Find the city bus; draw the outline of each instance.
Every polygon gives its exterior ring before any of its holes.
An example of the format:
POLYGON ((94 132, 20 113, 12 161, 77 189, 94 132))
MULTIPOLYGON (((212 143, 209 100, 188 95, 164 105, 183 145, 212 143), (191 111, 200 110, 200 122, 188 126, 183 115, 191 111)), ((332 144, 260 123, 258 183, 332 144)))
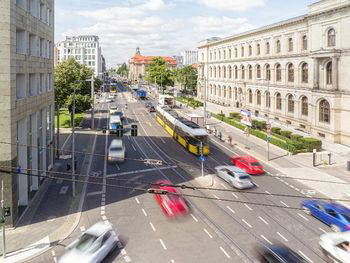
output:
POLYGON ((110 115, 109 126, 109 133, 112 134, 117 134, 117 133, 119 129, 123 129, 123 125, 121 119, 122 118, 118 115, 110 115))

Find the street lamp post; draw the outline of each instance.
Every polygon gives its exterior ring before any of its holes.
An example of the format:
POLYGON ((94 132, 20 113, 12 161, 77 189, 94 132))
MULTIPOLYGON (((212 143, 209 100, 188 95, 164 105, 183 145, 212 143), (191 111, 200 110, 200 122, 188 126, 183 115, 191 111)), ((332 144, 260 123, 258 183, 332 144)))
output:
POLYGON ((71 166, 72 172, 72 196, 75 197, 76 191, 75 192, 76 187, 75 176, 75 101, 76 89, 74 84, 73 89, 73 98, 72 117, 72 162, 71 166))
POLYGON ((95 128, 94 121, 94 104, 95 100, 94 91, 94 80, 93 75, 90 81, 91 81, 91 95, 92 101, 91 116, 91 129, 94 129, 95 128))

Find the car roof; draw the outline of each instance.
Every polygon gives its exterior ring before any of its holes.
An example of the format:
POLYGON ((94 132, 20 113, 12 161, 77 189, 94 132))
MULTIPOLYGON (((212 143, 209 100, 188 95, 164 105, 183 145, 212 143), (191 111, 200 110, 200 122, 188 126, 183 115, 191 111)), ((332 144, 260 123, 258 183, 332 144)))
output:
POLYGON ((100 236, 106 232, 106 231, 111 230, 111 227, 102 222, 98 222, 85 231, 85 233, 91 234, 96 236, 100 236))
POLYGON ((123 141, 120 139, 113 139, 111 142, 110 146, 122 146, 123 145, 123 141))
POLYGON ((308 200, 309 202, 319 204, 325 207, 330 208, 340 213, 345 214, 350 214, 350 209, 338 203, 333 202, 329 202, 322 200, 308 200))
POLYGON ((239 158, 243 159, 248 162, 257 162, 259 161, 255 158, 251 156, 239 156, 239 158))
POLYGON ((227 169, 235 173, 241 173, 245 174, 247 173, 243 170, 235 166, 218 166, 214 168, 217 169, 227 169))

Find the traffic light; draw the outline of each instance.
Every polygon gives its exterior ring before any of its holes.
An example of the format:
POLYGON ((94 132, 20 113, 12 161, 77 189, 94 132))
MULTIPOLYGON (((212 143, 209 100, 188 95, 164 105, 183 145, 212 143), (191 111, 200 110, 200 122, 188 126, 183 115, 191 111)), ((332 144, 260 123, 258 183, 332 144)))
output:
POLYGON ((138 134, 138 126, 134 124, 132 125, 131 126, 131 136, 137 136, 138 134))
POLYGON ((123 137, 124 130, 122 126, 119 126, 117 129, 116 135, 118 136, 116 137, 123 137))

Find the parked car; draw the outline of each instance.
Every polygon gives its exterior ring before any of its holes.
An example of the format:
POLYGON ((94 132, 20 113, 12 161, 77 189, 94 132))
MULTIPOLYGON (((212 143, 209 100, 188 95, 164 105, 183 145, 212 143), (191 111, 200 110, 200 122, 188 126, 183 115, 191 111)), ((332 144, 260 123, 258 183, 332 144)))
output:
POLYGON ((59 260, 59 263, 65 263, 78 262, 91 263, 102 262, 105 257, 117 247, 120 248, 122 247, 117 235, 113 232, 111 226, 106 225, 102 222, 98 222, 83 233, 78 239, 68 246, 67 245, 66 251, 63 255, 59 260))
POLYGON ((276 245, 263 245, 257 248, 257 251, 259 262, 268 263, 306 263, 307 261, 300 255, 288 247, 284 245, 280 244, 276 245))
POLYGON ((216 168, 215 166, 216 173, 218 176, 234 187, 240 189, 245 189, 254 187, 254 183, 252 181, 250 176, 243 170, 235 166, 217 166, 216 168))
POLYGON ((154 194, 154 197, 162 209, 165 214, 169 217, 174 217, 184 215, 188 213, 189 209, 184 199, 179 195, 180 193, 176 188, 168 186, 157 186, 157 184, 170 184, 172 183, 166 180, 158 180, 155 184, 154 188, 161 190, 164 190, 168 192, 167 194, 154 194))
POLYGON ((336 203, 332 202, 328 202, 320 200, 308 200, 310 199, 302 201, 302 207, 305 213, 312 215, 324 223, 330 226, 333 231, 338 232, 342 232, 350 230, 350 209, 346 208, 346 207, 336 203))
POLYGON ((145 107, 148 108, 149 108, 153 106, 151 102, 147 102, 146 104, 145 102, 145 107))
POLYGON ((244 170, 249 174, 252 175, 256 175, 263 174, 264 172, 263 166, 260 164, 258 160, 251 156, 233 156, 232 158, 231 156, 231 161, 233 164, 234 165, 244 170))
POLYGON ((321 247, 322 251, 326 257, 335 262, 341 262, 345 263, 350 262, 350 232, 346 232, 342 233, 326 233, 322 235, 321 235, 320 239, 319 244, 321 247))
POLYGON ((156 112, 156 110, 154 106, 150 106, 152 107, 149 107, 149 111, 150 113, 155 112, 156 112))
POLYGON ((109 147, 108 152, 108 161, 111 162, 123 162, 125 159, 125 147, 123 141, 120 139, 113 139, 109 147))

